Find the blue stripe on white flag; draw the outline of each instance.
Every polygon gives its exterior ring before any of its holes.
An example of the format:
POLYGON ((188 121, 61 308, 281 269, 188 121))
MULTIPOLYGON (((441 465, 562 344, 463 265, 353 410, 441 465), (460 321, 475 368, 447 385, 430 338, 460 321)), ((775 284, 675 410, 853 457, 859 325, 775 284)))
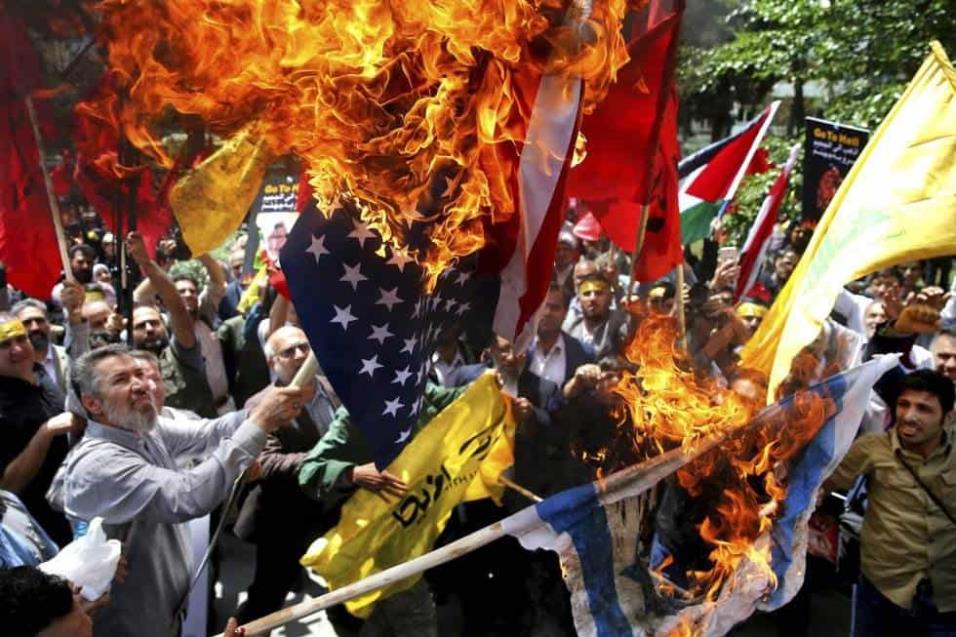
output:
POLYGON ((874 384, 884 373, 897 364, 898 357, 891 356, 864 364, 845 373, 836 375, 809 389, 815 393, 832 399, 835 403, 833 415, 829 417, 792 466, 788 479, 787 495, 782 505, 781 516, 775 520, 772 531, 771 565, 778 579, 778 585, 769 599, 761 607, 765 610, 774 610, 789 602, 802 585, 806 557, 807 523, 815 507, 816 492, 846 454, 857 432, 874 384))
POLYGON ((632 634, 632 627, 619 603, 616 585, 613 549, 614 545, 604 508, 598 504, 597 493, 592 483, 562 492, 536 505, 535 508, 541 520, 550 525, 557 534, 567 532, 581 561, 581 573, 597 637, 615 637, 632 634))

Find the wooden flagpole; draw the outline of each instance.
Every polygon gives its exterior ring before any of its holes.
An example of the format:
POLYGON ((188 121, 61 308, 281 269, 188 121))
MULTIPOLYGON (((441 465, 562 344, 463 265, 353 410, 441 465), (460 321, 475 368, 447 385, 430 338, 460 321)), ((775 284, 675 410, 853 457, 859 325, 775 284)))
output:
POLYGON ((31 96, 26 96, 25 101, 38 152, 38 160, 40 169, 43 176, 50 211, 53 221, 60 255, 66 280, 71 282, 75 281, 70 263, 66 238, 58 204, 50 175, 44 163, 45 151, 36 113, 33 101, 31 96))
MULTIPOLYGON (((531 532, 541 524, 540 520, 525 509, 440 548, 318 597, 278 611, 244 625, 246 635, 265 633, 283 625, 319 611, 350 600, 458 558, 507 535, 519 537, 531 532)), ((662 480, 723 442, 751 429, 752 425, 761 422, 756 417, 750 425, 723 432, 706 439, 687 449, 679 447, 610 475, 604 481, 596 482, 602 504, 610 504, 627 497, 634 497, 651 489, 662 480)))
POLYGON ((684 264, 683 261, 677 266, 676 273, 676 302, 679 340, 679 344, 682 350, 686 352, 688 348, 686 328, 685 306, 684 299, 684 291, 685 281, 684 264))

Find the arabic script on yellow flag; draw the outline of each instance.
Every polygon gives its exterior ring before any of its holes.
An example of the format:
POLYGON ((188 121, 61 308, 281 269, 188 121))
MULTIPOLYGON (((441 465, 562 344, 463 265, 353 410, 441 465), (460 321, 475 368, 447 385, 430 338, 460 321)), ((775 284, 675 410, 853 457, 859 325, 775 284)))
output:
POLYGON ((770 374, 768 401, 773 402, 774 390, 787 375, 794 357, 816 338, 843 285, 872 272, 905 261, 956 254, 956 73, 939 43, 933 41, 930 54, 898 102, 883 121, 855 163, 824 214, 803 257, 760 326, 742 352, 742 365, 770 374))
MULTIPOLYGON (((485 374, 423 428, 386 470, 400 477, 409 485, 408 495, 400 501, 386 502, 376 494, 363 490, 357 491, 343 506, 340 524, 314 542, 301 562, 322 576, 334 590, 421 555, 429 550, 444 527, 454 507, 462 501, 467 488, 479 475, 479 468, 503 434, 504 427, 514 427, 510 409, 503 398, 492 374, 485 374)), ((421 577, 417 574, 346 603, 350 613, 367 618, 375 601, 411 587, 421 577)))

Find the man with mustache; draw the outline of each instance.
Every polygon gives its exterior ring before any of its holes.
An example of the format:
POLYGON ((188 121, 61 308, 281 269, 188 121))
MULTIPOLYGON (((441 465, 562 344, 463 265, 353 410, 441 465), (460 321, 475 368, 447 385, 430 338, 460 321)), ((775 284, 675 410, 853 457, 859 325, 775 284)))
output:
POLYGON ((44 496, 68 450, 67 434, 82 432, 82 419, 63 413, 64 395, 39 363, 24 325, 11 314, 0 312, 0 488, 17 494, 29 511, 58 544, 63 545, 73 539, 70 527, 63 515, 53 510, 46 501, 44 496))
POLYGON ((956 460, 951 428, 944 425, 954 406, 954 389, 952 381, 936 371, 920 369, 903 377, 894 405, 894 427, 889 432, 864 434, 856 440, 840 465, 824 485, 825 489, 847 489, 860 474, 868 477, 869 504, 864 517, 861 538, 861 578, 854 595, 853 636, 954 634, 956 627, 956 460))
POLYGON ((187 594, 191 576, 189 538, 184 522, 207 514, 222 502, 236 478, 251 464, 262 449, 268 435, 290 420, 302 408, 303 391, 294 387, 269 389, 254 410, 234 412, 215 420, 200 420, 164 413, 154 366, 141 356, 133 357, 123 345, 110 345, 84 355, 74 364, 72 380, 89 422, 85 434, 67 460, 64 504, 67 515, 86 521, 101 515, 109 537, 124 539, 130 574, 124 583, 113 585, 111 604, 98 613, 95 635, 177 635, 180 619, 175 612, 187 594), (178 461, 189 458, 202 460, 187 470, 180 470, 178 461))
POLYGON ((597 359, 620 353, 627 330, 627 319, 623 314, 612 310, 612 296, 609 283, 602 274, 595 273, 583 276, 577 288, 577 296, 582 310, 581 316, 569 324, 565 321, 565 331, 583 344, 592 348, 597 359))
POLYGON ((132 231, 127 238, 127 245, 130 256, 140 267, 168 312, 172 334, 171 339, 159 308, 152 305, 141 305, 133 310, 133 346, 151 352, 157 356, 165 388, 167 402, 170 406, 189 410, 206 417, 213 417, 217 415, 212 392, 208 384, 202 348, 194 330, 193 320, 185 303, 168 274, 149 256, 141 235, 132 231))
POLYGON ((43 366, 49 378, 54 381, 61 392, 66 392, 69 375, 70 359, 78 357, 88 349, 89 327, 82 314, 85 292, 82 286, 75 282, 65 281, 62 287, 61 298, 67 319, 64 346, 54 345, 51 340, 51 326, 46 306, 43 302, 30 298, 17 302, 10 311, 23 323, 34 350, 36 361, 43 366))

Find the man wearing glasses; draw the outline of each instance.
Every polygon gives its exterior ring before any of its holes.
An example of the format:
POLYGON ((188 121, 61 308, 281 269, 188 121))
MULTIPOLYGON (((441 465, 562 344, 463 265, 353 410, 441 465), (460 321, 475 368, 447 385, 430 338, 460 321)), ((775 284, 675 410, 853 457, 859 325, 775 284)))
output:
MULTIPOLYGON (((297 476, 301 465, 306 456, 328 429, 339 403, 325 377, 317 375, 306 388, 306 400, 296 416, 288 426, 270 435, 258 460, 260 470, 254 489, 244 503, 235 527, 238 536, 256 545, 256 566, 254 579, 248 590, 248 599, 239 612, 239 620, 244 623, 280 609, 288 592, 296 586, 303 574, 299 559, 313 539, 331 526, 319 503, 307 497, 298 485, 297 476)), ((265 343, 265 354, 277 386, 288 385, 309 356, 310 348, 304 332, 297 327, 285 326, 275 331, 265 343)), ((247 401, 246 407, 250 408, 258 402, 261 392, 247 401)))

